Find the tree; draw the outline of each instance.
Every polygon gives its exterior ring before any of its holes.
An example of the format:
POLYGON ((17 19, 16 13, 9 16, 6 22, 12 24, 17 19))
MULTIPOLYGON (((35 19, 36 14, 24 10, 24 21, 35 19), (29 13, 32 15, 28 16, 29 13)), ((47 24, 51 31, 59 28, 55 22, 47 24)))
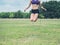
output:
POLYGON ((48 1, 50 2, 45 2, 43 3, 44 7, 48 10, 45 12, 43 10, 43 14, 45 18, 60 18, 60 12, 59 14, 60 10, 60 2, 56 1, 48 1))
POLYGON ((9 18, 9 12, 3 12, 1 13, 0 14, 0 18, 9 18))
POLYGON ((14 13, 14 18, 22 18, 23 16, 21 11, 20 10, 14 13))
POLYGON ((10 12, 9 14, 9 18, 14 18, 14 12, 10 12))

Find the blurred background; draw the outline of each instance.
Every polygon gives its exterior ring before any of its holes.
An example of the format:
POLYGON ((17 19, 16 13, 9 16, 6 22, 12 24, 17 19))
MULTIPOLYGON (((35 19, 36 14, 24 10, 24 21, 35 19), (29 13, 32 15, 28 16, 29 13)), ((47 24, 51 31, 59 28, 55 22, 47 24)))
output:
MULTIPOLYGON (((25 13, 24 10, 28 5, 29 3, 29 0, 0 0, 0 18, 29 18, 30 14, 31 6, 25 13)), ((45 11, 41 9, 40 10, 39 18, 60 18, 60 1, 58 0, 41 0, 42 5, 48 10, 46 11, 45 11)))

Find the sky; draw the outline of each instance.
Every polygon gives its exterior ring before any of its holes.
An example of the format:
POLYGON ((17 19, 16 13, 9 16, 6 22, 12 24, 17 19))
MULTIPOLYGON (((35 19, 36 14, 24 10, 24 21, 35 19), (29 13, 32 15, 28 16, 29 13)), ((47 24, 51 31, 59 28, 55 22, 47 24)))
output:
MULTIPOLYGON (((0 0, 0 12, 15 12, 19 10, 23 11, 28 5, 29 4, 29 0, 0 0)), ((48 0, 43 0, 40 2, 46 1, 50 1, 48 0)), ((29 10, 28 8, 27 12, 29 10)))

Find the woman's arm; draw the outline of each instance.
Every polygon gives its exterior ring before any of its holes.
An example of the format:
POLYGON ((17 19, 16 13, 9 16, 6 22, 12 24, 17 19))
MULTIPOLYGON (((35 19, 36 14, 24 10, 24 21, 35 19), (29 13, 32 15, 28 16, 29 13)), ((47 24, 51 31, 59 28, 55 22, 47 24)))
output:
POLYGON ((46 7, 45 9, 42 5, 41 7, 42 9, 46 11, 46 7))
POLYGON ((24 11, 26 11, 31 5, 31 0, 30 1, 30 2, 27 8, 26 7, 24 11))
POLYGON ((41 2, 40 1, 40 6, 42 9, 46 11, 47 9, 43 7, 41 2))

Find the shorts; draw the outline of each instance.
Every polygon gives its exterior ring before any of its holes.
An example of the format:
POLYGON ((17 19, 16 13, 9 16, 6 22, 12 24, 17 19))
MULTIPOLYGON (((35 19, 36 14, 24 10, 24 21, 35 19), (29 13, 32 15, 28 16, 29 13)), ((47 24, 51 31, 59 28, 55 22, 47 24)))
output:
POLYGON ((36 10, 32 9, 31 12, 31 13, 35 13, 33 14, 38 13, 39 15, 39 9, 34 9, 36 10))

